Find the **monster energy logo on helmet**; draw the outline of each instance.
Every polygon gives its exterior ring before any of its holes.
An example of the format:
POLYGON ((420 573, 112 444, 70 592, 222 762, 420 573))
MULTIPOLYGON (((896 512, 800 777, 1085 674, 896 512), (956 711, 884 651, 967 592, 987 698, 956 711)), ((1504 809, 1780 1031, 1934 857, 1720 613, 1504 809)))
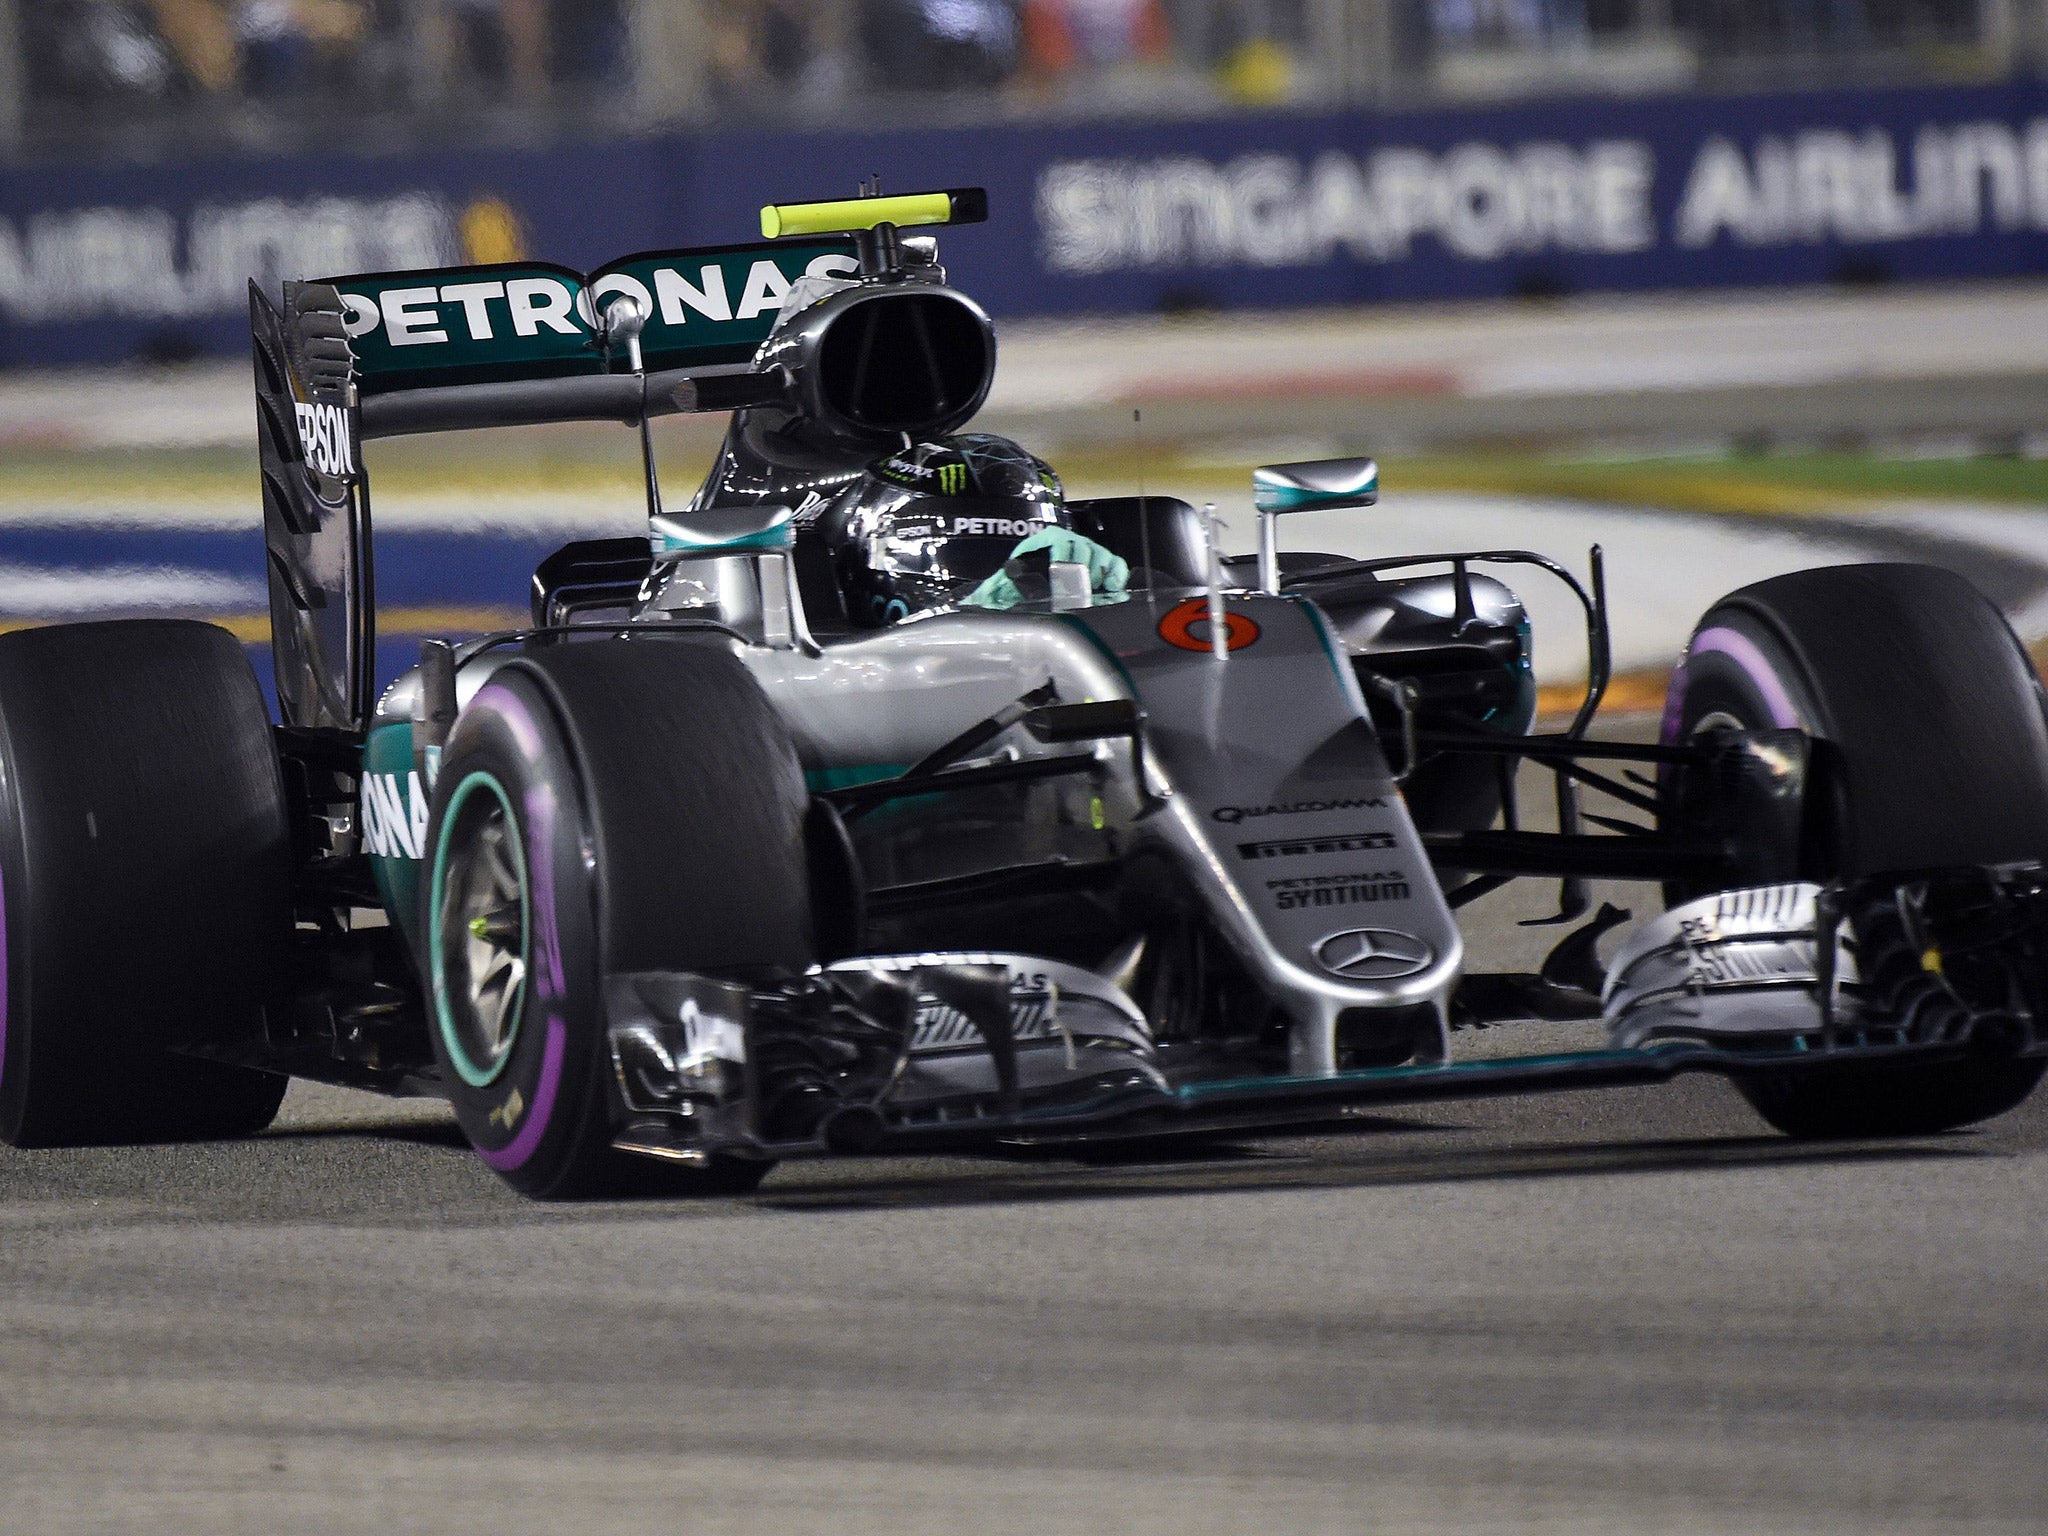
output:
POLYGON ((929 494, 954 497, 968 494, 972 479, 968 466, 957 450, 942 444, 920 444, 884 458, 874 468, 879 478, 929 494))
POLYGON ((878 479, 925 495, 943 497, 1024 497, 1059 504, 1062 488, 1050 467, 1009 440, 984 434, 965 434, 916 444, 877 460, 870 469, 878 479))

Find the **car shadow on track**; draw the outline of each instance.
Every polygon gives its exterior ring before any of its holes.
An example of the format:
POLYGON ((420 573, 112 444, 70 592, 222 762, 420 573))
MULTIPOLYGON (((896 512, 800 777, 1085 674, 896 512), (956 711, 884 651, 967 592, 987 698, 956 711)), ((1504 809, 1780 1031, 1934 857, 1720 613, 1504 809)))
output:
POLYGON ((931 1208, 1232 1193, 1260 1193, 1609 1175, 1663 1174, 1738 1168, 1901 1164, 1969 1160, 2002 1154, 1961 1133, 1951 1137, 1900 1143, 1814 1144, 1774 1137, 1638 1140, 1579 1146, 1432 1148, 1381 1152, 1354 1147, 1303 1151, 1247 1146, 1211 1147, 1203 1154, 1109 1166, 990 1165, 985 1173, 956 1175, 896 1177, 878 1163, 847 1177, 841 1165, 816 1164, 779 1171, 746 1204, 788 1212, 877 1208, 931 1208))
POLYGON ((960 1156, 787 1162, 750 1196, 686 1196, 670 1190, 593 1203, 535 1203, 516 1194, 470 1154, 453 1125, 399 1122, 292 1126, 246 1142, 0 1153, 0 1210, 112 1219, 115 1205, 135 1215, 239 1221, 318 1220, 394 1225, 589 1225, 650 1219, 788 1217, 873 1210, 937 1210, 1232 1194, 1261 1194, 1696 1172, 1997 1161, 2034 1148, 2037 1137, 1998 1134, 1999 1126, 1903 1143, 1817 1144, 1756 1135, 1549 1139, 1504 1145, 1498 1131, 1399 1123, 1366 1135, 1141 1149, 1120 1162, 1082 1162, 1049 1150, 1030 1159, 960 1156))
POLYGON ((1699 1172, 1994 1161, 2048 1150, 2048 1094, 1979 1128, 1903 1142, 1803 1143, 1759 1133, 1747 1107, 1719 1083, 1652 1090, 1441 1106, 1439 1113, 1364 1116, 1336 1132, 1266 1137, 1205 1136, 1055 1148, 1014 1148, 993 1156, 891 1156, 786 1161, 750 1196, 689 1197, 664 1189, 592 1204, 535 1204, 514 1193, 473 1156, 445 1107, 313 1090, 300 1091, 277 1126, 251 1141, 0 1155, 0 1205, 63 1206, 103 1198, 212 1218, 509 1224, 794 1216, 868 1209, 945 1209, 1241 1193, 1246 1194, 1699 1172))
MULTIPOLYGON (((1171 1195, 1357 1188, 1761 1168, 1974 1160, 2048 1149, 2048 1102, 2032 1103, 1983 1127, 1909 1141, 1801 1142, 1758 1131, 1747 1107, 1719 1084, 1691 1084, 1685 1089, 1460 1105, 1441 1115, 1384 1114, 1348 1119, 1340 1129, 1273 1137, 1179 1136, 1062 1147, 1010 1147, 983 1154, 788 1160, 751 1196, 694 1198, 658 1189, 589 1205, 546 1205, 557 1218, 592 1220, 673 1213, 838 1211, 996 1206, 1013 1203, 1157 1198, 1171 1195)), ((461 1183, 466 1172, 498 1194, 503 1188, 474 1160, 444 1157, 467 1147, 451 1116, 338 1099, 333 1113, 318 1109, 273 1128, 263 1139, 304 1158, 386 1170, 428 1153, 434 1171, 421 1167, 422 1184, 461 1183)), ((479 1189, 495 1220, 510 1213, 479 1189)), ((387 1210, 398 1190, 368 1197, 387 1210)), ((514 1197, 518 1210, 542 1210, 514 1197)))

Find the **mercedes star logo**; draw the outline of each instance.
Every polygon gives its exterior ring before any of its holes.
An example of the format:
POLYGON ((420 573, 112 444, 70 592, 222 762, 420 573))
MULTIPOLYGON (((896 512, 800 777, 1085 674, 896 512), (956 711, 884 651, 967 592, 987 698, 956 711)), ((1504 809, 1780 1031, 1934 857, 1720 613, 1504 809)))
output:
POLYGON ((1386 929, 1357 929, 1329 935, 1316 944, 1314 954, 1319 964, 1331 974, 1348 980, 1377 981, 1405 977, 1426 969, 1435 958, 1431 946, 1414 936, 1386 929))

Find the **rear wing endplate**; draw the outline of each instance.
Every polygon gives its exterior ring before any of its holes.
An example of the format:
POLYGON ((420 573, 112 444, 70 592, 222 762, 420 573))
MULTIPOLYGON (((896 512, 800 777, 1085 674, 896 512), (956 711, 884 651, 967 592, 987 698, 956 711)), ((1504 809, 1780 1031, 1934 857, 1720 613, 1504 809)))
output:
POLYGON ((275 677, 280 717, 290 727, 361 729, 367 715, 373 682, 372 573, 368 487, 359 459, 359 409, 340 296, 329 284, 285 283, 282 311, 252 282, 250 296, 261 487, 275 677))

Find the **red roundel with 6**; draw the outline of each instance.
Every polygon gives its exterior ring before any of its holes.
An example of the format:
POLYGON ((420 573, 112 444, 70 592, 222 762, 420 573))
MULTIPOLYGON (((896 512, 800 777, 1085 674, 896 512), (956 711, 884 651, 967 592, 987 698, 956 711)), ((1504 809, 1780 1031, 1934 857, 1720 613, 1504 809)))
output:
MULTIPOLYGON (((1157 632, 1161 639, 1179 648, 1194 652, 1212 651, 1211 621, 1206 598, 1191 598, 1174 607, 1160 621, 1157 632)), ((1234 652, 1254 644, 1260 636, 1260 626, 1246 614, 1225 612, 1226 650, 1234 652)))

